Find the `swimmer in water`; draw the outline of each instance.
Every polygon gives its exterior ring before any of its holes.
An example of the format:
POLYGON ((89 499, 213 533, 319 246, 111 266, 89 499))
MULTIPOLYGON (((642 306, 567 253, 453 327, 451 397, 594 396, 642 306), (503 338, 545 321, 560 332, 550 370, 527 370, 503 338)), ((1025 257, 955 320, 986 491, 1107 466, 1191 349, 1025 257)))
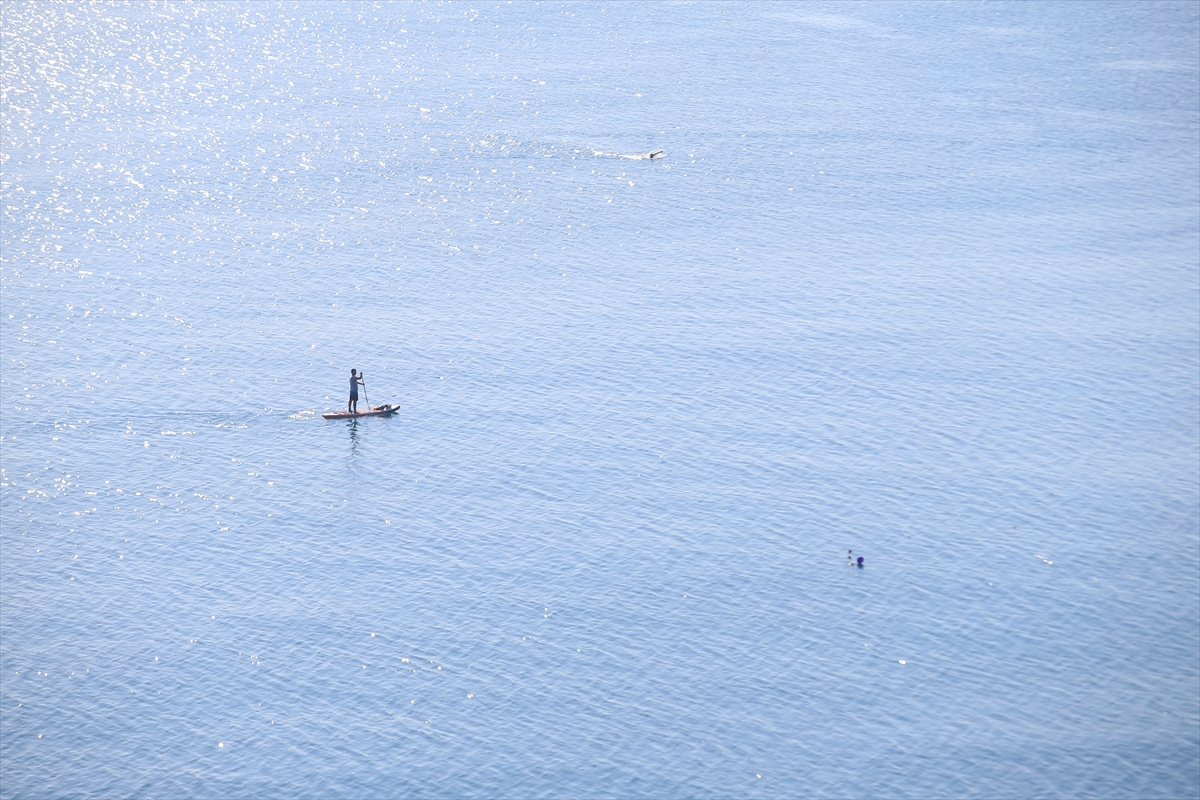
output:
POLYGON ((660 150, 655 151, 651 151, 648 156, 650 160, 651 159, 660 158, 664 156, 664 151, 660 150))

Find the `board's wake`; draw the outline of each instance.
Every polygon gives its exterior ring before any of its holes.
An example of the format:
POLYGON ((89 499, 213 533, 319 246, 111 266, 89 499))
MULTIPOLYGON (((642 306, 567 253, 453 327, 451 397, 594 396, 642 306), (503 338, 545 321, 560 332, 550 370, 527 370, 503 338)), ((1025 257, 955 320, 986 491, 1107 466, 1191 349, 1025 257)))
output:
POLYGON ((661 150, 652 151, 648 153, 634 154, 612 153, 592 149, 593 156, 600 157, 609 157, 622 158, 632 160, 655 160, 665 157, 665 151, 661 150))

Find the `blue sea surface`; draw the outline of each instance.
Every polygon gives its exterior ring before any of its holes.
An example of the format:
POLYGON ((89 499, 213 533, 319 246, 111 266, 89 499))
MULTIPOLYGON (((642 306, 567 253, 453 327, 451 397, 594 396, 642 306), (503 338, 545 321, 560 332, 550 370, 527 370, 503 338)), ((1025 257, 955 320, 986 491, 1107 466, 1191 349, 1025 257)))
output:
POLYGON ((0 468, 0 797, 982 797, 1196 798, 1200 793, 1200 5, 1193 3, 11 3, 0 4, 0 468), (365 373, 365 404, 400 403, 392 416, 328 422, 320 414, 344 408, 351 367, 365 373))

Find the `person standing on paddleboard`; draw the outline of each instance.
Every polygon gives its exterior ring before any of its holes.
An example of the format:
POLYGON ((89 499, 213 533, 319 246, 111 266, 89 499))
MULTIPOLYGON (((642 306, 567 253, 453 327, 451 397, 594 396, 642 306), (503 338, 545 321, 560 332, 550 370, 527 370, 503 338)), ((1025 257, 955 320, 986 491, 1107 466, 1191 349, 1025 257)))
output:
POLYGON ((360 384, 365 386, 362 375, 357 373, 356 369, 352 368, 350 380, 350 392, 348 404, 348 413, 357 413, 358 391, 358 387, 360 384))

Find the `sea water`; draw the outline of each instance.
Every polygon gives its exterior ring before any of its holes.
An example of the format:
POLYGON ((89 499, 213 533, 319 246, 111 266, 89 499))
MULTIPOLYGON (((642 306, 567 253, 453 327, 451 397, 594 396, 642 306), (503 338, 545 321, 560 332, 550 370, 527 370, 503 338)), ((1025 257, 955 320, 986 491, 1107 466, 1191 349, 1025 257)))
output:
POLYGON ((3 3, 0 607, 0 794, 4 797, 1195 797, 1200 790, 1200 102, 1200 13, 1196 4, 200 3, 3 3), (366 375, 362 404, 400 403, 396 416, 347 422, 320 418, 345 406, 351 367, 366 375))

